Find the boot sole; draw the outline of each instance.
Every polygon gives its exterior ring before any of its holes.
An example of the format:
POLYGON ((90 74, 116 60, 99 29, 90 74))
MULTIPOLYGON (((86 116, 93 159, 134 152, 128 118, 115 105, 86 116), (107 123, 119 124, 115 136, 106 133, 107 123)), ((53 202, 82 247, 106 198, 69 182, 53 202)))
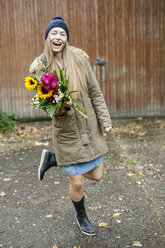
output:
POLYGON ((76 221, 82 233, 89 236, 94 236, 96 233, 97 232, 93 233, 88 233, 83 231, 76 217, 76 221))
POLYGON ((45 153, 48 151, 45 149, 43 149, 41 156, 40 163, 38 171, 38 180, 42 181, 40 180, 42 180, 40 176, 40 171, 45 157, 45 153))

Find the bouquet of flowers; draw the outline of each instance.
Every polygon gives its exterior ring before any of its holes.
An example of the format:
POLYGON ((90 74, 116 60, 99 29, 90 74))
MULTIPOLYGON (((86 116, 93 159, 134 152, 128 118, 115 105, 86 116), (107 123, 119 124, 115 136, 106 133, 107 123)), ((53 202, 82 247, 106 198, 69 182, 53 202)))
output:
MULTIPOLYGON (((25 80, 25 87, 29 90, 34 90, 36 91, 36 95, 31 99, 31 105, 38 108, 42 109, 48 113, 51 118, 55 114, 57 109, 61 107, 64 112, 65 110, 63 105, 64 101, 69 102, 71 101, 71 94, 72 94, 78 91, 70 91, 68 94, 68 81, 63 74, 62 70, 57 71, 53 69, 53 72, 48 74, 38 74, 33 77, 26 77, 25 80)), ((86 109, 82 106, 73 101, 71 106, 76 110, 84 117, 87 119, 87 114, 86 109)))

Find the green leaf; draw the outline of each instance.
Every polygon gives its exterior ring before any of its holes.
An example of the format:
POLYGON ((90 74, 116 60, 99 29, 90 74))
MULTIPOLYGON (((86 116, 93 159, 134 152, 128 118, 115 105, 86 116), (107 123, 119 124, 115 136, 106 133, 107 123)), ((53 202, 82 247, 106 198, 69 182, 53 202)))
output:
POLYGON ((126 164, 131 165, 135 164, 135 161, 131 159, 127 159, 126 164))
POLYGON ((47 105, 46 110, 47 112, 51 118, 52 118, 52 117, 55 113, 58 106, 58 104, 52 104, 48 106, 47 105))
POLYGON ((38 82, 42 81, 41 80, 42 75, 44 75, 44 73, 40 73, 35 76, 38 82))
POLYGON ((88 119, 87 113, 86 109, 82 106, 78 104, 73 101, 72 102, 72 107, 77 111, 84 117, 87 119, 88 119))
POLYGON ((39 108, 45 108, 48 104, 48 103, 45 99, 41 99, 39 104, 39 108))
POLYGON ((72 93, 79 92, 77 91, 70 91, 68 95, 68 98, 72 93))
POLYGON ((84 118, 88 119, 88 116, 79 110, 80 109, 75 108, 84 118))
POLYGON ((54 69, 53 71, 57 76, 58 73, 56 69, 54 69))
POLYGON ((58 82, 59 84, 60 78, 59 80, 58 73, 58 72, 60 72, 55 69, 52 71, 56 74, 58 82))
POLYGON ((60 90, 65 94, 67 92, 68 88, 68 80, 64 80, 66 81, 62 81, 60 86, 60 90))
POLYGON ((85 108, 81 105, 76 103, 73 101, 72 102, 72 107, 84 113, 85 114, 87 114, 87 112, 85 108))
POLYGON ((65 112, 64 106, 62 105, 61 104, 62 112, 65 112))
POLYGON ((60 73, 61 82, 64 82, 65 78, 64 80, 63 70, 60 69, 59 71, 60 73))

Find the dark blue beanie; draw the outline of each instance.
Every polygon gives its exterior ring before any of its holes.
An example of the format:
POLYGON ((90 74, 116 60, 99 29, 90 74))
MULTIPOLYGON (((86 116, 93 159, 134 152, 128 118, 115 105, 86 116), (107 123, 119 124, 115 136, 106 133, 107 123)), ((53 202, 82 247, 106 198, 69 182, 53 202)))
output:
POLYGON ((59 27, 65 30, 65 31, 67 35, 67 40, 69 40, 69 31, 67 25, 62 17, 58 16, 56 17, 55 17, 51 20, 46 29, 45 34, 45 41, 47 38, 48 34, 51 29, 55 27, 59 27))

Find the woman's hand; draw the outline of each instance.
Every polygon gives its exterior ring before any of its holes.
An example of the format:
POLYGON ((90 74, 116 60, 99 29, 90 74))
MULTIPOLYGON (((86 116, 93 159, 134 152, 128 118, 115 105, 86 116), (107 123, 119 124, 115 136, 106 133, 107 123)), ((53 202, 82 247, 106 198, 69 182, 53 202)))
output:
POLYGON ((69 102, 65 101, 64 100, 63 106, 67 108, 71 108, 72 104, 72 101, 71 98, 69 102))
POLYGON ((113 127, 112 126, 108 126, 104 128, 104 132, 107 133, 109 133, 113 127))

